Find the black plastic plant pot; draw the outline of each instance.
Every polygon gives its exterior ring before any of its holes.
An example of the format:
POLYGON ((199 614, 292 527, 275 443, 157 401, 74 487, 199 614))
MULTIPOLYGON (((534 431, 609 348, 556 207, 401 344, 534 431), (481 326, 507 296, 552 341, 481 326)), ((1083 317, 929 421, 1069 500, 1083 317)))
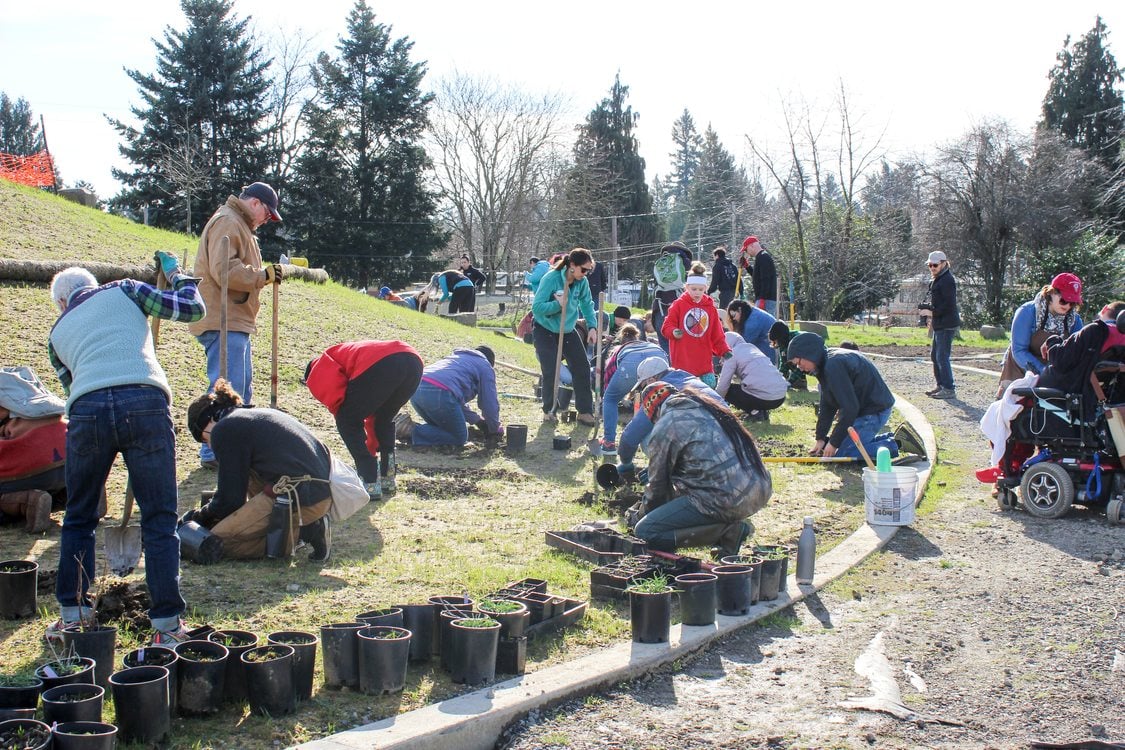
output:
POLYGON ((267 643, 287 645, 295 649, 292 663, 293 685, 297 700, 302 702, 311 698, 313 685, 317 650, 319 639, 315 634, 303 631, 279 631, 267 635, 267 643))
POLYGON ((177 527, 177 534, 180 540, 181 557, 196 564, 207 565, 217 563, 223 559, 223 544, 222 539, 203 526, 194 521, 190 521, 177 527))
POLYGON ((403 626, 412 633, 409 658, 411 662, 425 662, 431 659, 435 617, 434 608, 430 603, 425 604, 409 604, 397 605, 403 612, 403 626))
POLYGON ((360 613, 355 617, 356 621, 362 623, 366 626, 370 627, 377 626, 404 627, 403 613, 401 607, 389 607, 360 613))
POLYGON ((49 725, 66 722, 101 722, 105 690, 100 686, 88 684, 72 684, 54 687, 42 694, 42 706, 44 722, 49 725))
POLYGON ((43 680, 36 675, 28 674, 21 675, 18 679, 14 676, 8 676, 0 681, 0 709, 21 709, 28 708, 35 709, 38 704, 40 694, 43 690, 43 680))
POLYGON ((72 649, 77 655, 93 659, 95 663, 94 674, 94 683, 108 689, 108 679, 114 668, 114 659, 116 646, 117 628, 110 626, 89 627, 73 626, 62 631, 61 638, 65 649, 72 649))
POLYGON ((36 708, 0 708, 0 721, 5 721, 13 719, 34 719, 36 716, 36 708))
POLYGON ((263 716, 278 716, 293 713, 296 709, 296 694, 293 683, 293 662, 294 650, 292 646, 277 644, 250 649, 241 655, 245 670, 251 712, 263 716))
POLYGON ((782 580, 781 576, 786 559, 774 559, 762 558, 758 601, 772 601, 778 598, 782 580))
POLYGON ((127 667, 154 666, 165 666, 169 671, 169 705, 173 717, 178 703, 178 675, 179 657, 175 651, 171 648, 159 646, 149 646, 130 651, 123 659, 123 665, 127 667))
POLYGON ((182 714, 197 716, 213 714, 221 709, 224 696, 226 671, 226 663, 229 657, 229 650, 220 643, 201 640, 191 640, 176 644, 175 650, 179 658, 177 696, 179 710, 182 714))
MULTIPOLYGON (((450 608, 458 608, 470 610, 474 603, 471 598, 464 595, 436 595, 429 597, 428 601, 433 609, 433 625, 431 645, 431 653, 438 656, 441 652, 441 635, 439 615, 442 610, 450 608)), ((414 637, 418 637, 416 632, 414 637)))
POLYGON ((60 685, 80 683, 94 684, 94 660, 87 657, 73 657, 48 662, 36 668, 35 673, 43 682, 43 692, 60 685))
POLYGON ((498 646, 496 671, 505 674, 521 675, 525 674, 527 644, 528 638, 524 637, 512 639, 499 639, 498 646))
POLYGON ((711 573, 691 573, 678 576, 674 579, 680 592, 680 612, 682 626, 710 626, 714 624, 718 605, 717 585, 718 577, 711 573))
POLYGON ((789 545, 782 545, 755 545, 753 548, 753 554, 764 558, 768 560, 771 556, 776 559, 780 559, 780 569, 778 592, 781 593, 787 591, 787 583, 789 560, 793 553, 793 547, 789 545))
POLYGON ((115 750, 118 731, 117 727, 112 724, 95 721, 77 721, 73 722, 61 722, 54 726, 52 732, 54 750, 115 750))
POLYGON ((470 617, 453 620, 451 624, 450 641, 451 656, 450 661, 451 680, 455 683, 475 685, 490 682, 495 679, 500 627, 500 623, 490 618, 470 617))
POLYGON ((438 616, 439 652, 439 663, 442 669, 448 671, 452 669, 451 663, 452 651, 451 643, 452 637, 452 623, 458 619, 471 617, 473 613, 471 607, 465 608, 447 608, 440 611, 438 616))
POLYGON ((721 562, 725 565, 742 565, 751 567, 753 570, 752 587, 752 604, 757 603, 760 599, 763 558, 756 554, 740 555, 728 556, 721 558, 721 562))
POLYGON ((665 591, 653 593, 629 590, 630 616, 633 643, 665 643, 669 641, 671 620, 671 600, 672 590, 669 586, 665 591))
POLYGON ((0 561, 0 619, 18 619, 33 616, 36 611, 36 601, 38 564, 32 561, 18 560, 0 561))
POLYGON ((208 635, 208 640, 222 644, 228 649, 229 655, 225 662, 224 695, 224 700, 238 702, 244 702, 248 699, 244 666, 240 659, 241 654, 258 645, 258 636, 250 631, 226 629, 214 631, 208 635))
POLYGON ((513 455, 517 455, 523 453, 526 447, 527 436, 528 432, 528 426, 524 424, 509 424, 506 429, 506 453, 513 455))
POLYGON ((529 608, 522 602, 505 599, 497 600, 483 600, 477 607, 477 611, 484 616, 498 621, 501 625, 500 640, 506 640, 517 639, 524 636, 530 617, 529 608))
POLYGON ((127 668, 111 674, 110 685, 113 696, 120 739, 124 742, 137 742, 154 744, 162 741, 170 733, 171 723, 169 705, 169 670, 159 665, 127 668))
POLYGON ((358 631, 365 627, 361 622, 348 622, 321 626, 320 633, 325 688, 338 689, 344 687, 357 688, 359 684, 358 655, 358 631))
POLYGON ((48 750, 51 746, 52 736, 50 727, 45 723, 32 719, 11 719, 0 723, 0 748, 12 748, 16 750, 48 750))
POLYGON ((404 628, 390 626, 378 625, 365 628, 359 631, 359 681, 360 689, 364 694, 377 695, 401 692, 405 686, 412 634, 404 628))
POLYGON ((754 568, 748 565, 725 564, 713 567, 711 571, 717 578, 718 605, 717 610, 719 614, 730 616, 741 616, 747 614, 752 604, 752 589, 754 568))
POLYGON ((557 411, 562 412, 568 408, 572 400, 573 394, 573 389, 566 386, 561 386, 558 388, 556 401, 557 407, 557 411))

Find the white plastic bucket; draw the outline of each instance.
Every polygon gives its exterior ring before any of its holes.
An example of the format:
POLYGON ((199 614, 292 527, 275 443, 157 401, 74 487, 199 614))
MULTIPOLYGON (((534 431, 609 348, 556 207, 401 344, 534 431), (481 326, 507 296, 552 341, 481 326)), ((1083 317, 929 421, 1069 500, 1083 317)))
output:
POLYGON ((915 517, 915 503, 918 480, 917 470, 912 467, 892 467, 890 472, 881 472, 867 468, 863 469, 866 518, 868 524, 898 526, 911 524, 915 517))

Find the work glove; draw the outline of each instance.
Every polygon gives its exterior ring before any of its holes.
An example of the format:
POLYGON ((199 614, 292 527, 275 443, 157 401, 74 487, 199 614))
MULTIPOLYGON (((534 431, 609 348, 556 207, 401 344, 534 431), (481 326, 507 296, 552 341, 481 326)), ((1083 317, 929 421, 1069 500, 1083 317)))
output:
POLYGON ((283 278, 283 267, 279 264, 272 264, 264 267, 267 283, 280 284, 283 278))
POLYGON ((163 251, 156 251, 154 254, 154 259, 160 266, 162 272, 166 279, 171 279, 173 275, 180 272, 179 260, 173 254, 163 251))
POLYGON ((194 508, 187 511, 178 518, 177 525, 177 529, 193 521, 199 523, 198 519, 200 511, 198 508, 194 508))
POLYGON ((624 518, 627 529, 630 533, 634 531, 636 526, 643 517, 644 513, 643 504, 639 501, 625 511, 624 518))
POLYGON ((727 360, 732 358, 733 357, 733 353, 729 350, 723 354, 722 357, 723 360, 727 360))

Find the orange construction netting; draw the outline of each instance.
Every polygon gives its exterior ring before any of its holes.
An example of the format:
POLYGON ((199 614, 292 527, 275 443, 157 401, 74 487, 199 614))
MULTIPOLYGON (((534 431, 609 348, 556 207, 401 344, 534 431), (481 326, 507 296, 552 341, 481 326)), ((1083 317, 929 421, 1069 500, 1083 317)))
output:
POLYGON ((47 151, 41 151, 35 154, 23 156, 4 153, 0 152, 0 178, 34 187, 54 187, 55 181, 53 159, 47 151))

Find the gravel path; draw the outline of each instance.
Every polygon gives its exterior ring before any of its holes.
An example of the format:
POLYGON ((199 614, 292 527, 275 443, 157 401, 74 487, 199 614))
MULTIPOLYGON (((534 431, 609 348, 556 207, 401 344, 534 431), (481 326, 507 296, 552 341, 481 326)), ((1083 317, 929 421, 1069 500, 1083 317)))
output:
POLYGON ((893 390, 918 405, 936 427, 940 456, 921 515, 913 528, 901 530, 884 550, 819 595, 672 668, 530 717, 510 729, 498 746, 507 750, 554 748, 804 748, 1027 747, 1032 741, 1073 742, 1087 737, 1125 743, 1125 527, 1108 525, 1103 516, 1078 507, 1061 520, 1039 521, 1022 512, 999 512, 986 487, 974 480, 973 469, 986 465, 989 452, 976 423, 995 392, 995 377, 957 372, 959 400, 938 403, 922 394, 934 385, 928 363, 877 361, 893 390), (913 715, 898 719, 885 712, 841 707, 843 701, 874 694, 893 698, 896 690, 913 715), (880 689, 856 671, 859 656, 863 671, 875 674, 880 689))

